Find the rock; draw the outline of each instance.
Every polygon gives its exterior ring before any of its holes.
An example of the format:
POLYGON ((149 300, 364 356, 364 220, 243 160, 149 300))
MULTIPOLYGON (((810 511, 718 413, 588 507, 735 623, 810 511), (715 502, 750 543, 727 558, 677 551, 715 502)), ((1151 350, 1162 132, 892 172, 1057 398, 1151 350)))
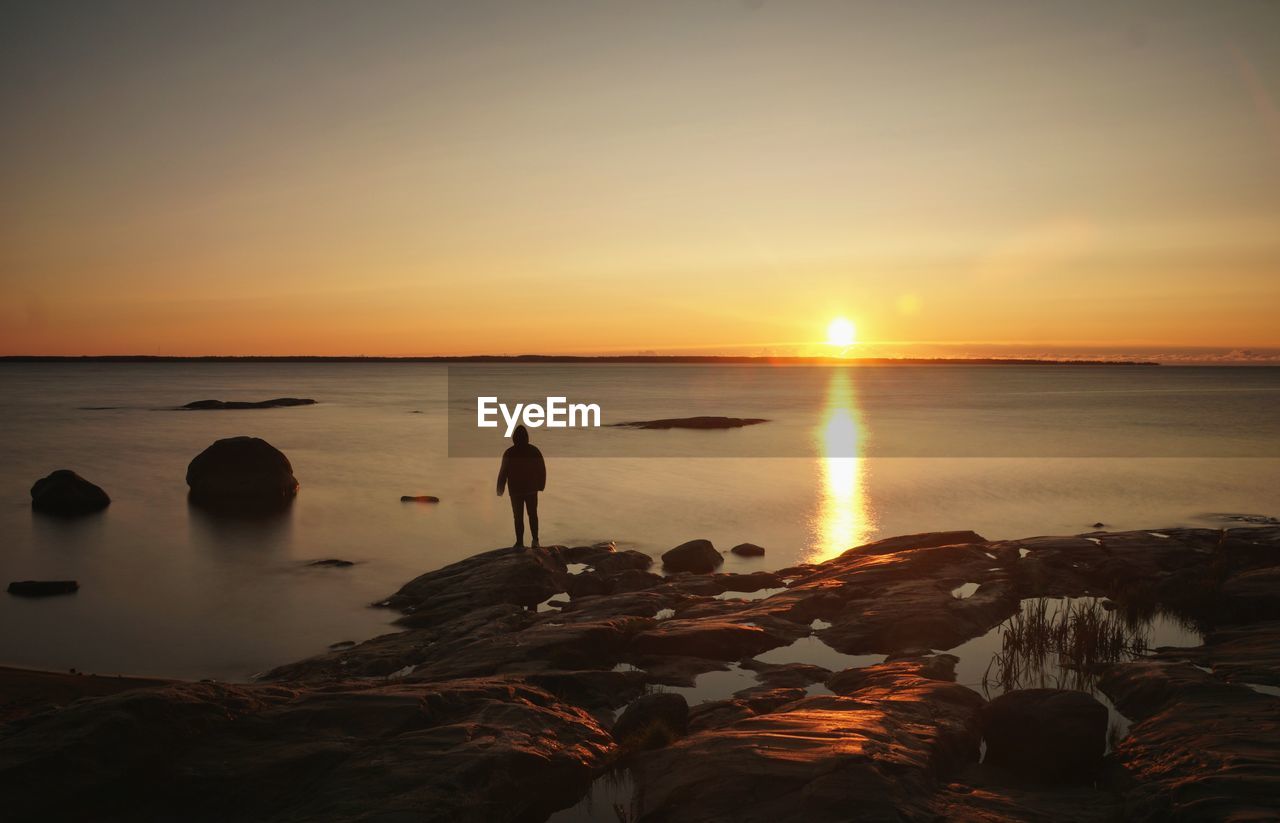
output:
POLYGON ((41 581, 31 580, 25 581, 15 581, 8 584, 7 590, 9 594, 27 597, 42 597, 74 593, 78 591, 79 585, 77 581, 70 580, 41 581))
POLYGON ((218 440, 193 459, 188 468, 186 478, 193 500, 214 504, 253 504, 274 505, 290 502, 300 486, 293 474, 290 462, 284 454, 260 438, 242 436, 218 440))
POLYGON ((655 628, 640 633, 634 638, 631 648, 636 654, 661 654, 727 660, 735 660, 756 655, 791 642, 791 638, 772 633, 759 626, 706 619, 695 620, 672 619, 660 622, 655 628))
POLYGON ((400 497, 401 502, 437 503, 441 501, 438 497, 425 495, 413 496, 404 495, 400 497))
POLYGON ((1219 616, 1230 619, 1233 623, 1250 623, 1258 621, 1280 619, 1280 565, 1267 568, 1254 569, 1234 574, 1226 579, 1220 589, 1221 604, 1217 610, 1219 616))
POLYGON ((30 491, 33 509, 44 513, 60 515, 78 515, 99 511, 110 504, 110 498, 103 489, 68 469, 58 469, 34 483, 30 491))
POLYGON ((543 548, 521 551, 510 548, 503 548, 470 557, 440 569, 422 575, 406 584, 395 594, 376 605, 398 609, 406 614, 400 623, 410 626, 424 626, 454 618, 460 613, 495 604, 504 603, 530 608, 565 590, 570 577, 565 566, 551 550, 543 548))
POLYGON ((639 755, 632 765, 639 808, 636 819, 678 822, 729 820, 754 823, 795 820, 820 823, 851 820, 932 820, 929 806, 939 775, 977 758, 978 742, 974 719, 983 698, 961 685, 905 678, 890 692, 865 691, 851 697, 821 696, 789 701, 767 713, 743 717, 751 709, 722 703, 711 718, 707 709, 698 713, 700 730, 662 749, 639 755))
POLYGON ((662 555, 664 569, 673 572, 691 572, 697 574, 705 574, 711 572, 723 563, 723 558, 710 541, 703 539, 695 539, 670 549, 662 555))
POLYGON ((1223 820, 1246 821, 1280 819, 1280 701, 1272 694, 1263 694, 1243 685, 1231 685, 1189 663, 1140 660, 1113 666, 1101 678, 1099 686, 1133 724, 1127 737, 1121 740, 1113 756, 1130 777, 1129 790, 1124 794, 1125 820, 1149 822, 1171 820, 1223 820))
POLYGON ((1084 692, 1056 689, 1024 689, 1007 692, 992 700, 982 711, 982 733, 987 745, 986 763, 1003 768, 1023 778, 1048 784, 1087 783, 1098 773, 1105 749, 1108 720, 1108 710, 1092 696, 1084 692))
POLYGON ((272 408, 311 405, 317 402, 313 399, 287 397, 255 402, 237 401, 205 400, 192 402, 178 408, 182 410, 223 410, 272 408))
POLYGON ((897 536, 883 539, 851 549, 845 554, 882 554, 914 549, 935 548, 944 546, 973 544, 986 542, 984 538, 971 530, 935 532, 897 536))
POLYGON ((0 792, 5 798, 6 820, 49 820, 52 797, 60 820, 171 820, 177 802, 200 820, 480 820, 509 821, 542 819, 586 790, 592 777, 614 755, 613 739, 589 714, 536 687, 500 679, 482 678, 441 683, 352 684, 331 690, 312 691, 269 685, 178 684, 88 699, 32 717, 0 730, 0 792))
POLYGON ((1104 528, 1105 524, 1101 522, 1094 522, 1096 523, 1092 524, 1092 528, 1099 529, 1104 528))
POLYGON ((731 548, 730 552, 736 555, 744 557, 756 557, 765 555, 765 549, 755 544, 749 543, 742 543, 731 548))
POLYGON ((824 680, 826 687, 836 694, 850 694, 866 688, 878 686, 883 687, 902 679, 911 677, 950 682, 955 682, 955 668, 959 658, 949 654, 930 654, 918 657, 893 659, 876 665, 847 669, 832 674, 824 680))
POLYGON ((659 692, 642 696, 627 706, 612 729, 612 735, 619 744, 629 749, 648 749, 659 748, 687 734, 689 723, 689 707, 685 698, 680 694, 659 692))
POLYGON ((642 429, 723 429, 736 428, 770 422, 766 419, 707 416, 694 416, 696 417, 662 419, 645 421, 636 421, 608 424, 612 426, 642 429))
POLYGON ((606 574, 616 573, 628 569, 646 571, 653 565, 653 559, 647 554, 633 550, 625 550, 621 552, 610 552, 595 556, 588 561, 594 571, 606 574))
POLYGON ((312 561, 306 565, 316 567, 323 567, 344 568, 353 566, 355 562, 341 559, 331 558, 312 561))

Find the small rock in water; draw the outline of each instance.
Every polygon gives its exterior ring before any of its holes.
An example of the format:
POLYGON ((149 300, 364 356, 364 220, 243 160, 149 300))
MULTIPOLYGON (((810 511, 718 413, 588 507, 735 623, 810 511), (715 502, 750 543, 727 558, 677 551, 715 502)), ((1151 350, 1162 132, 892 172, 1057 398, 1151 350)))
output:
POLYGON ((433 503, 441 502, 439 498, 434 496, 425 495, 413 496, 405 495, 400 498, 401 502, 410 502, 433 503))
POLYGON ((101 510, 110 504, 110 498, 103 489, 68 469, 58 469, 39 480, 31 487, 32 508, 43 513, 62 515, 75 515, 91 513, 101 510))
POLYGON ((6 589, 9 594, 28 597, 41 597, 75 593, 79 588, 78 582, 73 580, 49 581, 42 581, 28 580, 11 582, 6 589))
POLYGON ((685 571, 701 574, 709 573, 723 563, 723 558, 710 541, 703 539, 695 539, 682 544, 669 550, 662 555, 663 567, 671 571, 685 571))
POLYGON ((355 562, 341 559, 331 558, 326 559, 311 561, 307 565, 315 567, 328 567, 343 568, 353 566, 355 562))
POLYGON ((738 556, 749 557, 763 556, 766 553, 764 548, 755 544, 749 543, 742 543, 731 548, 730 552, 738 556))
POLYGON ((1105 526, 1105 524, 1101 522, 1094 522, 1096 523, 1092 524, 1092 528, 1098 529, 1106 527, 1105 526))

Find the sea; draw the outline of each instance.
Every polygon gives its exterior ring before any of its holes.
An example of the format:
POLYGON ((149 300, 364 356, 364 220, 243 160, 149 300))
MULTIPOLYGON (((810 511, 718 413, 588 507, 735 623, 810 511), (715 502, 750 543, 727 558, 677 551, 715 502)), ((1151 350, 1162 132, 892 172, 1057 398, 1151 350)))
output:
POLYGON ((766 547, 761 559, 726 555, 725 571, 751 571, 819 561, 879 537, 946 529, 972 529, 991 539, 1110 530, 1247 525, 1280 515, 1280 368, 1067 365, 465 364, 409 362, 219 362, 0 363, 0 580, 75 579, 77 594, 39 599, 0 595, 0 664, 44 669, 244 681, 271 667, 394 630, 392 612, 371 606, 420 573, 513 541, 510 506, 494 492, 505 427, 480 430, 474 423, 475 398, 483 393, 528 403, 556 396, 601 407, 601 428, 530 429, 546 458, 549 479, 540 503, 542 543, 572 545, 609 541, 656 556, 687 539, 707 538, 723 551, 746 541, 766 547), (216 439, 241 435, 260 436, 287 454, 301 487, 293 506, 268 518, 216 516, 187 502, 187 463, 216 439), (103 512, 69 520, 31 511, 29 489, 38 478, 63 467, 105 488, 113 502, 103 512), (767 422, 724 430, 645 430, 614 424, 701 415, 761 419, 767 422), (259 401, 278 397, 313 398, 314 406, 192 412, 176 408, 203 399, 259 401), (439 503, 401 503, 402 495, 433 495, 439 503), (309 565, 324 558, 352 561, 347 567, 309 565))

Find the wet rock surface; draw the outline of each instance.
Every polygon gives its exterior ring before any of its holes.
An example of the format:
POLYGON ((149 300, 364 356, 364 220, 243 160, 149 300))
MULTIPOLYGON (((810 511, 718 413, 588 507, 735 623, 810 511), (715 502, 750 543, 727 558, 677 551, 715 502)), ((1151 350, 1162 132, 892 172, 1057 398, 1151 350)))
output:
MULTIPOLYGON (((401 630, 273 669, 253 685, 183 684, 97 697, 12 718, 0 728, 0 791, 15 799, 5 811, 14 820, 40 819, 39 797, 58 797, 67 820, 163 819, 162 810, 179 806, 190 820, 540 820, 583 797, 593 776, 624 767, 635 785, 625 813, 633 820, 1060 820, 1269 819, 1280 797, 1280 627, 1266 600, 1280 562, 1280 527, 1182 529, 993 541, 962 531, 891 537, 819 563, 754 574, 651 570, 651 557, 609 544, 486 552, 419 576, 376 605, 401 611, 401 630), (1097 668, 1101 690, 1132 725, 1087 784, 1045 786, 1042 762, 1029 776, 996 745, 990 762, 979 762, 984 721, 990 746, 1005 709, 956 679, 957 656, 941 653, 1003 624, 1030 598, 1083 595, 1108 598, 1106 614, 1132 619, 1166 610, 1208 632, 1199 648, 1138 649, 1097 668), (677 702, 687 705, 687 735, 679 723, 642 745, 617 745, 631 723, 645 729, 677 702), (820 647, 827 663, 804 657, 820 647)), ((1066 748, 1077 724, 1055 709, 1036 721, 1035 732, 1066 748)), ((1072 694, 1089 726, 1088 763, 1097 766, 1096 706, 1072 694)))

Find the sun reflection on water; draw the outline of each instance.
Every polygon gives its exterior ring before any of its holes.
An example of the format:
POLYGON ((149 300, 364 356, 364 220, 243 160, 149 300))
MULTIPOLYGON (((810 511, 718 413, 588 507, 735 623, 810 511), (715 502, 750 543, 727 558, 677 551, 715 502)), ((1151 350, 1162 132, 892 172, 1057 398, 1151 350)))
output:
POLYGON ((816 432, 820 456, 818 460, 822 481, 822 495, 818 514, 814 523, 811 561, 818 562, 834 557, 853 546, 868 542, 875 525, 866 494, 867 473, 862 452, 864 428, 849 370, 842 368, 832 370, 822 420, 816 432))

